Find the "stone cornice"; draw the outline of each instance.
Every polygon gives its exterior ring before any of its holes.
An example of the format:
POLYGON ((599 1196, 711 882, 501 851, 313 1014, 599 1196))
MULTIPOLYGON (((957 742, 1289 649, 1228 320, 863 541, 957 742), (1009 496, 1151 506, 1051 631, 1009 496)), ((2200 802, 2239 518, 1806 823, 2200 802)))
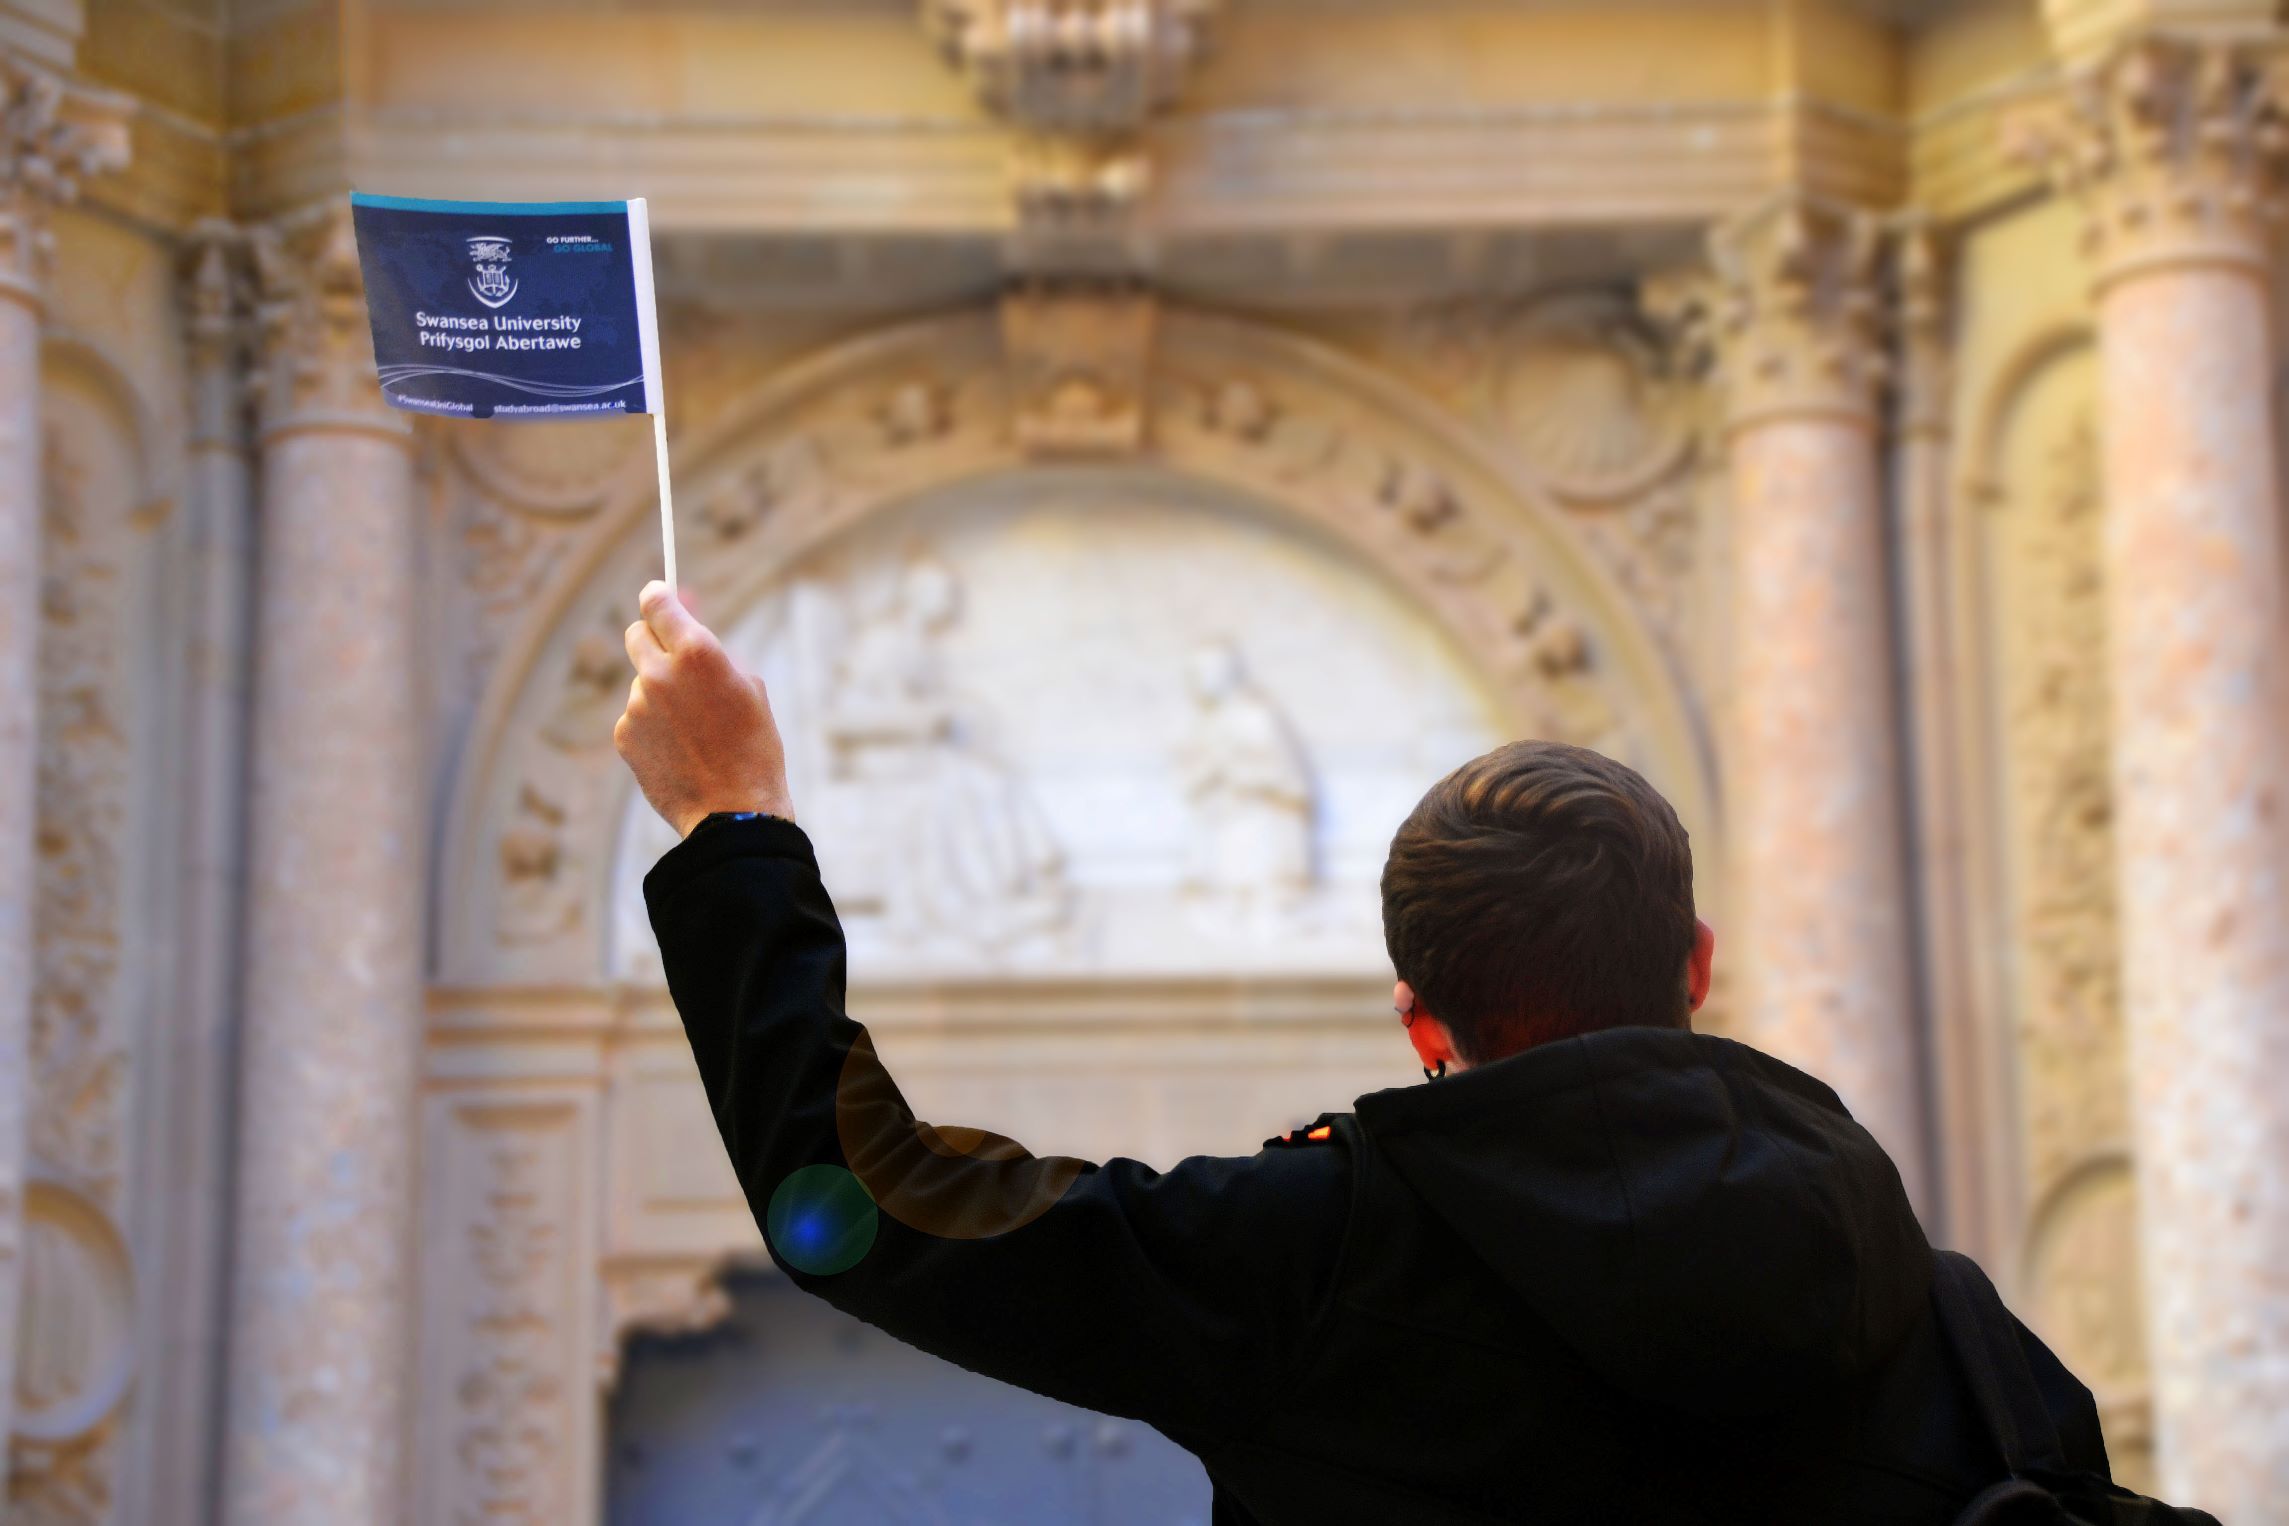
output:
MULTIPOLYGON (((1144 220, 1160 239, 1246 235, 1268 227, 1337 231, 1692 223, 1727 214, 1793 183, 1881 204, 1904 190, 1906 134, 1884 120, 1808 101, 1636 105, 1563 104, 1517 108, 1278 108, 1162 118, 1139 134, 1153 164, 1144 220)), ((510 180, 538 197, 622 194, 630 183, 648 186, 659 231, 1002 236, 1014 227, 1010 135, 994 122, 925 118, 561 118, 391 112, 363 125, 353 167, 420 195, 475 196, 510 180), (466 145, 481 136, 487 153, 472 157, 466 145)))
POLYGON ((2128 41, 2068 76, 2051 98, 2013 116, 2007 130, 2013 152, 2047 172, 2055 188, 2077 201, 2085 213, 2084 239, 2100 287, 2135 274, 2187 265, 2236 266, 2262 277, 2269 270, 2271 232, 2281 216, 2284 165, 2289 163, 2289 121, 2283 114, 2284 53, 2276 42, 2146 35, 2128 41))

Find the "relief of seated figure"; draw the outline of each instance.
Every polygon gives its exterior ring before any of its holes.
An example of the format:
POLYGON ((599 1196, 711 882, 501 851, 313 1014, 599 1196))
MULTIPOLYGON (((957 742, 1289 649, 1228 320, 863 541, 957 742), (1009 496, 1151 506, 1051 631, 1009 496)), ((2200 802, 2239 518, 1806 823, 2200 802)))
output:
POLYGON ((878 853, 868 855, 892 937, 918 947, 947 942, 1001 953, 1049 937, 1067 922, 1073 902, 1062 851, 1041 811, 1009 763, 994 753, 980 735, 981 719, 951 692, 938 646, 960 618, 960 584, 939 559, 921 553, 901 567, 886 604, 861 620, 831 662, 821 729, 828 746, 830 778, 865 785, 878 853))

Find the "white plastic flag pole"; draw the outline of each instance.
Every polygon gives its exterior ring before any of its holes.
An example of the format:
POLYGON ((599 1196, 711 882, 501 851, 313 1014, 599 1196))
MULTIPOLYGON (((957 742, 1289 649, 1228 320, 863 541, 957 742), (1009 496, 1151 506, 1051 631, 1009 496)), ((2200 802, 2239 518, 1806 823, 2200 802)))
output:
POLYGON ((664 577, 669 588, 680 596, 676 555, 676 543, 666 429, 664 413, 655 412, 652 416, 656 452, 660 519, 664 559, 664 577))
POLYGON ((664 381, 660 352, 653 265, 650 246, 647 201, 639 197, 628 201, 631 265, 634 282, 646 409, 653 419, 664 563, 664 579, 680 599, 664 402, 664 381))

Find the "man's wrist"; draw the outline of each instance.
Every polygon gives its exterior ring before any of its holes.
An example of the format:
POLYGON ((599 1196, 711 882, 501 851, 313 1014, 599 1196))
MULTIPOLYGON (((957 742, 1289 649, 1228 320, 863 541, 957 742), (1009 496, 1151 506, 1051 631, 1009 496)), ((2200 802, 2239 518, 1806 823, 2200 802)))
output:
POLYGON ((741 808, 703 811, 688 817, 678 828, 679 837, 687 839, 700 830, 714 823, 770 817, 793 822, 792 804, 783 796, 741 808))

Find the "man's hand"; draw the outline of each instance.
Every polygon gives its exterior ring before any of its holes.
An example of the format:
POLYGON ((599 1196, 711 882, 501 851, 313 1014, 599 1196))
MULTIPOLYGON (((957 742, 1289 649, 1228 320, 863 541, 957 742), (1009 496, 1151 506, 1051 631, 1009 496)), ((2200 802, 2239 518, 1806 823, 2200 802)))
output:
POLYGON ((643 617, 625 631, 626 650, 637 672, 625 712, 614 729, 614 743, 650 804, 683 837, 708 815, 720 811, 759 811, 792 819, 783 748, 761 679, 741 672, 714 635, 691 614, 663 581, 644 586, 639 599, 643 617))

